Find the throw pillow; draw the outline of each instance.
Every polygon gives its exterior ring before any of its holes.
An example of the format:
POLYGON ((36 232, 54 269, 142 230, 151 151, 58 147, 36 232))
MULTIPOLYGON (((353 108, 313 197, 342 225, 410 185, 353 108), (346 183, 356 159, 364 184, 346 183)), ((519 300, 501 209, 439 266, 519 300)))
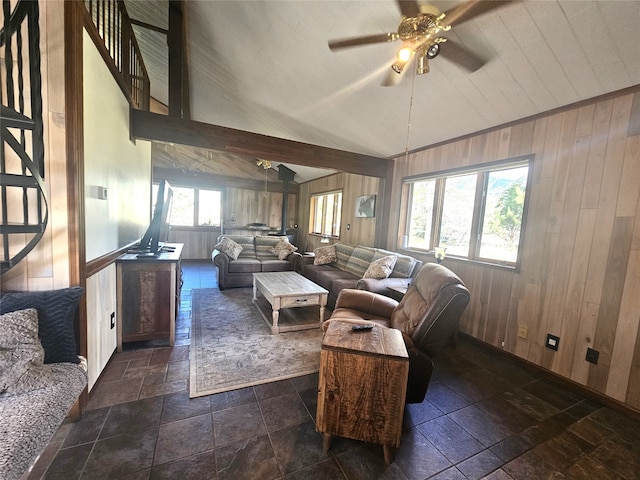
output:
POLYGON ((389 277, 395 265, 397 260, 397 256, 393 255, 389 255, 378 259, 370 263, 369 267, 368 267, 363 276, 363 278, 370 278, 381 279, 389 277))
POLYGON ((314 260, 314 265, 323 265, 335 262, 337 259, 336 250, 334 244, 329 246, 319 247, 314 250, 315 257, 314 260))
POLYGON ((17 384, 28 371, 31 365, 37 366, 42 365, 44 357, 44 351, 38 336, 38 315, 35 309, 31 308, 7 313, 0 315, 0 393, 3 393, 17 384))
POLYGON ((84 291, 82 287, 70 287, 57 290, 7 293, 0 294, 0 314, 31 308, 37 309, 38 325, 38 335, 45 353, 44 363, 57 363, 62 362, 79 363, 74 331, 74 321, 80 299, 84 291))
POLYGON ((279 260, 284 260, 292 253, 298 250, 298 248, 294 246, 289 242, 287 238, 282 238, 271 248, 271 252, 279 258, 279 260))
POLYGON ((236 260, 243 249, 243 247, 228 237, 224 237, 219 243, 214 246, 214 249, 218 250, 223 253, 230 257, 231 259, 236 260))

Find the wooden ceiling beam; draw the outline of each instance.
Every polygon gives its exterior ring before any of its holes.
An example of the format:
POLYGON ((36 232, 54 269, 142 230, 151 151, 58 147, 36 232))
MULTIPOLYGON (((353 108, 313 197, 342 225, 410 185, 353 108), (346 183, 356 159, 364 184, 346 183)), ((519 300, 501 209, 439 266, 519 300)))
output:
POLYGON ((331 169, 355 174, 385 178, 387 174, 388 159, 381 158, 273 137, 229 128, 132 109, 131 114, 131 133, 133 138, 187 145, 219 151, 223 151, 292 164, 331 169))
MULTIPOLYGON (((153 182, 159 182, 166 179, 171 185, 196 187, 208 189, 217 189, 224 190, 228 188, 249 189, 259 191, 264 191, 265 182, 260 180, 249 179, 211 174, 202 172, 183 172, 177 169, 158 167, 153 167, 153 182)), ((284 184, 280 181, 275 182, 270 180, 267 184, 267 189, 269 192, 282 193, 284 184)), ((298 184, 290 183, 287 193, 298 194, 300 188, 298 184)))

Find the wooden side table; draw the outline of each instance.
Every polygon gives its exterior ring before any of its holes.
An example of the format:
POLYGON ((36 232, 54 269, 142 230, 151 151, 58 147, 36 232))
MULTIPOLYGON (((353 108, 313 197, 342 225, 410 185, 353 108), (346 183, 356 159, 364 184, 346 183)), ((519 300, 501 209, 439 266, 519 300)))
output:
POLYGON ((383 445, 385 461, 389 464, 393 461, 393 453, 400 443, 409 365, 407 351, 400 331, 375 325, 371 331, 352 332, 353 324, 334 320, 328 326, 323 338, 321 353, 316 427, 323 435, 324 451, 330 448, 332 434, 344 437, 383 445))

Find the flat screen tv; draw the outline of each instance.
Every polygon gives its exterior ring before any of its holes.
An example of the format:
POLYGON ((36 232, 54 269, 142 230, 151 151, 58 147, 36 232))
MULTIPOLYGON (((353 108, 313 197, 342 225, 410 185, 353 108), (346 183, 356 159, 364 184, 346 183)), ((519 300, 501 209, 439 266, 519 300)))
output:
POLYGON ((136 250, 142 253, 146 253, 151 256, 158 256, 163 245, 167 242, 170 228, 170 215, 173 196, 173 190, 167 181, 163 180, 159 185, 158 189, 156 202, 151 222, 140 242, 136 250))

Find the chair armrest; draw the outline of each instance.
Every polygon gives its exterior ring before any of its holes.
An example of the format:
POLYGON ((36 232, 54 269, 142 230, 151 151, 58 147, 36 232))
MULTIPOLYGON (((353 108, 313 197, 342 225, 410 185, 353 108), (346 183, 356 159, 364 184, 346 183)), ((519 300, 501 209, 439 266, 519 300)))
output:
POLYGON ((287 256, 286 260, 289 261, 292 266, 292 270, 294 271, 298 271, 298 266, 302 257, 302 255, 298 252, 293 252, 287 256))
POLYGON ((298 254, 300 258, 299 261, 299 265, 309 265, 313 264, 315 257, 313 256, 307 255, 303 255, 299 253, 298 254))
POLYGON ((219 252, 213 256, 213 263, 220 269, 224 271, 228 271, 228 265, 230 261, 230 259, 225 253, 219 252))
POLYGON ((412 278, 400 278, 394 277, 392 278, 377 279, 371 278, 363 278, 359 280, 356 285, 356 288, 360 290, 364 290, 381 294, 389 297, 388 287, 402 287, 407 288, 411 282, 412 278))
POLYGON ((299 272, 301 271, 304 265, 312 265, 314 260, 314 256, 305 255, 298 252, 293 252, 296 256, 294 262, 294 271, 299 272))
POLYGON ((364 313, 371 314, 382 317, 390 318, 393 311, 398 304, 396 300, 376 293, 363 290, 349 289, 342 289, 339 294, 336 302, 335 309, 341 308, 345 308, 359 311, 364 313))

